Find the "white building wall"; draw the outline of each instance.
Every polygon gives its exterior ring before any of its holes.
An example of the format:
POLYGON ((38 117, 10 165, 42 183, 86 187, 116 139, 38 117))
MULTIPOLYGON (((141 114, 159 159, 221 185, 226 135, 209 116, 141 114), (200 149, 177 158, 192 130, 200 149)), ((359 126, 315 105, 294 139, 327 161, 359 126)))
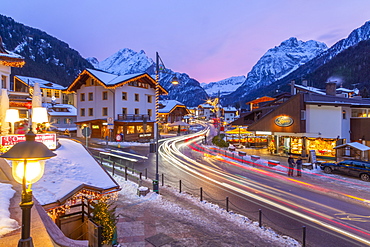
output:
POLYGON ((8 92, 10 89, 10 81, 11 67, 3 65, 0 65, 0 88, 4 88, 8 89, 8 92), (5 78, 5 85, 3 85, 1 84, 2 80, 2 78, 5 78))
POLYGON ((143 115, 148 114, 148 109, 151 109, 152 115, 150 118, 152 121, 155 120, 155 88, 143 88, 125 85, 116 89, 115 110, 115 117, 116 119, 118 114, 122 114, 122 108, 127 108, 127 114, 135 114, 135 108, 139 109, 139 114, 143 115), (122 92, 127 92, 127 100, 122 100, 122 92), (135 94, 139 94, 139 101, 135 101, 135 94), (151 96, 151 103, 148 102, 148 96, 151 96))
POLYGON ((152 88, 147 89, 143 88, 124 85, 121 87, 114 89, 107 90, 102 86, 87 86, 83 85, 78 91, 76 95, 77 99, 77 122, 99 119, 105 119, 108 117, 113 117, 116 121, 118 118, 118 114, 122 114, 122 108, 127 108, 127 114, 135 114, 135 108, 139 109, 139 114, 148 114, 148 109, 151 109, 152 114, 150 120, 155 121, 155 90, 152 88), (103 100, 102 96, 104 91, 108 91, 108 100, 103 100), (102 116, 104 106, 108 108, 108 116, 102 116), (122 92, 127 92, 127 100, 122 100, 122 92), (89 116, 89 108, 93 108, 94 113, 93 116, 89 116), (85 116, 81 117, 81 108, 85 108, 85 116), (81 93, 85 93, 85 101, 81 101, 81 93), (93 93, 93 101, 89 101, 89 93, 93 93), (139 94, 139 101, 135 101, 135 94, 139 94), (148 102, 148 95, 151 95, 151 103, 148 102))
POLYGON ((320 106, 316 105, 306 105, 306 128, 307 136, 327 138, 337 138, 338 136, 342 137, 342 107, 329 106, 323 105, 320 106))
POLYGON ((87 86, 83 85, 77 92, 77 120, 78 122, 82 121, 86 121, 98 119, 105 119, 110 116, 113 116, 113 96, 111 92, 102 86, 87 86), (108 107, 108 116, 102 116, 102 110, 104 107, 108 107), (102 100, 103 91, 108 91, 108 100, 102 100), (81 116, 81 108, 85 108, 85 117, 81 116), (81 93, 85 93, 85 101, 81 101, 81 93), (89 93, 93 93, 93 100, 89 102, 89 93), (93 116, 89 116, 89 108, 93 108, 93 116))

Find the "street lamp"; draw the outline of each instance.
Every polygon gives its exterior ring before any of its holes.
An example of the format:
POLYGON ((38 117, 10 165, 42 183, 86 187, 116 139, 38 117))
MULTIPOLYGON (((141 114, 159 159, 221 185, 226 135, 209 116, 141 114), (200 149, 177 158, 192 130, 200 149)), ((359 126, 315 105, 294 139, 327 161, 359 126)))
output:
POLYGON ((31 184, 37 182, 42 177, 44 170, 44 161, 57 155, 47 148, 43 143, 34 141, 36 136, 31 130, 25 135, 26 141, 17 143, 10 149, 0 157, 12 161, 12 173, 14 178, 17 182, 22 184, 22 194, 20 206, 22 210, 22 229, 21 238, 18 243, 18 247, 33 247, 32 237, 30 235, 31 209, 33 205, 32 196, 31 184))
MULTIPOLYGON (((156 161, 156 171, 155 180, 153 180, 153 191, 157 193, 159 193, 159 163, 158 157, 159 159, 158 151, 159 147, 158 143, 159 137, 159 130, 158 126, 159 120, 159 98, 160 94, 159 89, 160 91, 159 79, 160 67, 159 63, 161 62, 161 63, 165 70, 165 68, 164 64, 161 58, 160 57, 158 52, 156 52, 156 74, 155 81, 156 79, 155 90, 155 113, 154 134, 155 143, 156 161)), ((179 82, 176 76, 175 75, 172 79, 171 84, 175 85, 179 84, 179 82)), ((167 72, 161 71, 162 73, 166 73, 167 72)))
POLYGON ((14 123, 20 121, 19 116, 19 111, 16 109, 7 109, 6 111, 5 122, 7 122, 11 123, 11 134, 14 134, 14 123))

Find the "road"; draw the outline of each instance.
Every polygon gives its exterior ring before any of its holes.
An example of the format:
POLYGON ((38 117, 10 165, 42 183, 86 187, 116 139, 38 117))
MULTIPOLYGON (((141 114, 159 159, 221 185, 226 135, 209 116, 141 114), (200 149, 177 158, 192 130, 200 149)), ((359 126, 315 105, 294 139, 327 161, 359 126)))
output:
POLYGON ((165 141, 159 151, 165 161, 160 161, 160 170, 166 172, 166 184, 179 187, 180 178, 183 189, 198 195, 202 186, 203 195, 206 200, 217 202, 224 206, 227 196, 232 210, 236 211, 253 219, 258 219, 260 208, 262 212, 262 222, 276 230, 299 240, 303 239, 303 226, 306 226, 306 246, 370 246, 369 208, 363 204, 330 195, 337 195, 332 191, 319 186, 303 182, 294 178, 290 178, 280 172, 250 165, 243 165, 201 152, 195 152, 188 146, 193 142, 201 142, 203 136, 189 141, 189 137, 180 137, 165 141))

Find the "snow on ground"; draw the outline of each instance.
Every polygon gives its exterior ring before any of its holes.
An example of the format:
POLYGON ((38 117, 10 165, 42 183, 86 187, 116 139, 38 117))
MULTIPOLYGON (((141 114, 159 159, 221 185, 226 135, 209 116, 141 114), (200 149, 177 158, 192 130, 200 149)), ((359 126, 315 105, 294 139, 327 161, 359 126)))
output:
MULTIPOLYGON (((265 239, 269 239, 277 245, 275 246, 301 246, 297 240, 284 235, 279 235, 270 228, 262 227, 261 229, 258 225, 258 222, 254 222, 242 215, 232 212, 228 212, 224 209, 214 204, 206 202, 207 201, 200 202, 199 199, 185 193, 179 193, 174 188, 166 187, 167 190, 171 190, 173 195, 174 194, 192 202, 191 203, 196 205, 206 210, 214 212, 215 217, 219 217, 220 219, 234 222, 247 231, 262 237, 265 239)), ((147 201, 154 201, 155 206, 163 208, 163 210, 168 210, 179 215, 184 215, 192 221, 201 223, 203 219, 196 215, 178 205, 167 200, 163 197, 153 192, 151 192, 144 196, 139 197, 137 194, 138 185, 136 183, 129 181, 125 181, 125 179, 119 176, 115 175, 114 178, 120 185, 122 189, 119 193, 120 193, 124 196, 126 201, 135 204, 141 203, 147 201)))
POLYGON ((19 228, 19 226, 16 220, 10 218, 10 213, 9 209, 10 203, 10 199, 14 196, 15 192, 12 188, 11 184, 0 183, 0 237, 10 232, 19 228))
POLYGON ((57 156, 46 161, 44 174, 42 178, 33 185, 33 193, 42 206, 43 205, 55 202, 63 197, 77 187, 83 184, 94 186, 104 189, 108 189, 117 186, 114 182, 89 153, 85 149, 81 144, 68 139, 58 139, 62 146, 55 151, 57 156))

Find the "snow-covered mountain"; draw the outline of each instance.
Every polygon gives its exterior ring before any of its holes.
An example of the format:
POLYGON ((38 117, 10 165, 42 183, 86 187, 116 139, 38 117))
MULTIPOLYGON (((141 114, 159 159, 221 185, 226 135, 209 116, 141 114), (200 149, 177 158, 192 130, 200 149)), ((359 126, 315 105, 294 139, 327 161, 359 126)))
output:
MULTIPOLYGON (((155 78, 155 64, 152 59, 148 57, 144 51, 136 52, 128 48, 124 48, 104 60, 100 62, 95 58, 88 58, 87 60, 97 69, 120 75, 138 73, 146 72, 155 78)), ((175 72, 169 69, 167 69, 164 73, 160 73, 160 84, 165 87, 169 94, 168 96, 163 96, 167 99, 171 99, 176 100, 188 106, 196 106, 204 102, 209 97, 205 91, 195 79, 190 78, 188 74, 175 72), (180 84, 175 86, 171 84, 172 79, 175 75, 179 80, 180 84)))
POLYGON ((200 83, 203 88, 207 93, 209 97, 216 97, 218 96, 218 92, 220 92, 220 96, 226 95, 231 93, 235 91, 246 79, 247 78, 243 75, 244 76, 234 76, 220 81, 208 83, 200 83))
POLYGON ((282 42, 279 46, 269 49, 259 60, 249 73, 248 72, 247 78, 239 88, 234 92, 225 96, 222 100, 223 104, 230 104, 234 101, 246 97, 251 90, 267 86, 280 79, 295 70, 327 49, 327 46, 323 43, 311 40, 304 42, 292 37, 287 40, 282 42))

